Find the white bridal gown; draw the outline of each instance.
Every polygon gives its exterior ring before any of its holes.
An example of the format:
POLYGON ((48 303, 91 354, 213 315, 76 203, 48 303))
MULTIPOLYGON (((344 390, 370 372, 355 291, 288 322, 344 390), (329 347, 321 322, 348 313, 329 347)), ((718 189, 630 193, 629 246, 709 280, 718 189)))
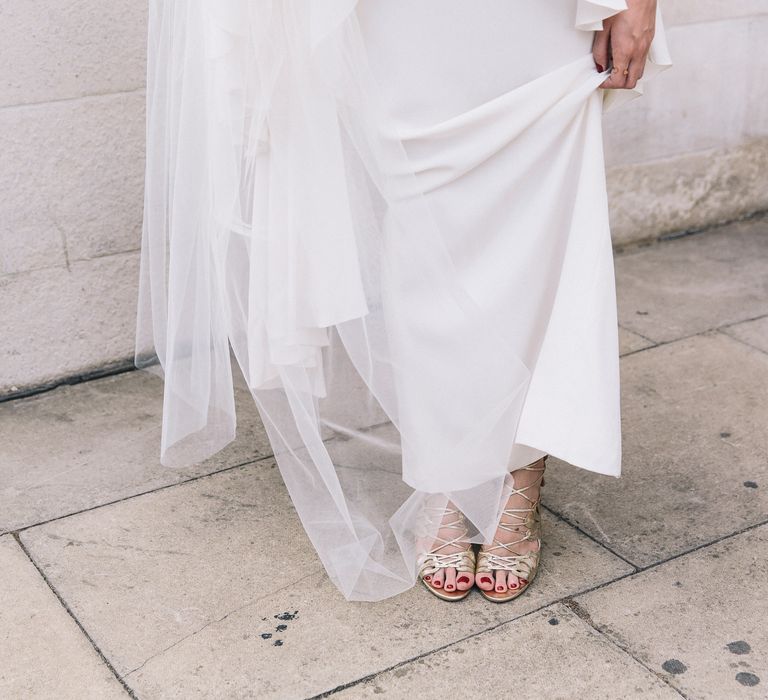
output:
MULTIPOLYGON (((146 198, 136 364, 165 377, 161 461, 171 467, 199 462, 225 446, 235 435, 232 356, 240 367, 255 400, 295 507, 331 579, 349 600, 378 600, 404 591, 415 583, 419 538, 435 533, 421 506, 453 500, 470 519, 474 542, 491 539, 503 504, 504 474, 547 453, 590 471, 619 477, 621 461, 616 307, 601 136, 603 110, 640 92, 598 90, 606 75, 597 72, 590 52, 594 32, 605 18, 627 8, 624 0, 259 0, 151 0, 146 198)), ((660 16, 644 79, 670 64, 660 16)))

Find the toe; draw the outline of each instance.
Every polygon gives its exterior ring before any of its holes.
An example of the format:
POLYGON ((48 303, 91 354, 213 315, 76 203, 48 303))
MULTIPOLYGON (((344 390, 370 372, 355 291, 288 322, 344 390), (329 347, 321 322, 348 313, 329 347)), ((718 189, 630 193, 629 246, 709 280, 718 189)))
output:
POLYGON ((498 592, 503 593, 507 591, 506 578, 506 572, 502 571, 496 571, 495 591, 498 592))
POLYGON ((456 569, 450 566, 446 571, 444 590, 448 591, 456 591, 456 569))
POLYGON ((466 572, 460 572, 457 576, 456 581, 458 590, 464 591, 472 587, 474 582, 474 578, 473 574, 466 572))
POLYGON ((443 586, 445 576, 444 569, 439 569, 432 577, 431 585, 437 588, 442 588, 443 586))
POLYGON ((477 586, 483 590, 492 591, 494 587, 494 580, 492 574, 484 572, 477 575, 477 586))
POLYGON ((510 590, 515 590, 519 589, 520 585, 518 577, 515 574, 509 573, 508 578, 507 584, 510 590))

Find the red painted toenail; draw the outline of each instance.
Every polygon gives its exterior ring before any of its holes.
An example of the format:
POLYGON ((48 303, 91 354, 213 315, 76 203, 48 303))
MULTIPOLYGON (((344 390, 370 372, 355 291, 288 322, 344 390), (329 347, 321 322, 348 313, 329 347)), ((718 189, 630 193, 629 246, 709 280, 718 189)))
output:
POLYGON ((423 578, 427 581, 431 581, 431 576, 426 576, 423 578))
POLYGON ((497 586, 497 591, 499 592, 503 592, 504 590, 500 585, 498 588, 497 586))
POLYGON ((465 576, 463 576, 458 579, 458 582, 463 583, 467 583, 469 582, 469 578, 465 576))
POLYGON ((452 590, 453 588, 453 586, 449 584, 447 585, 446 586, 446 590, 452 590))

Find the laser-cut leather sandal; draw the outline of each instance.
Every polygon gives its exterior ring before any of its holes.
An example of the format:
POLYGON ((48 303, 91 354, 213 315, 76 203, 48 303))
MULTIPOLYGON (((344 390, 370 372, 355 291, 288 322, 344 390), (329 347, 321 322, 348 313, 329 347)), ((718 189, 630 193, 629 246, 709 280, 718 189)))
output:
POLYGON ((418 573, 419 577, 428 590, 440 599, 448 601, 457 601, 465 598, 471 593, 473 585, 466 589, 449 592, 443 588, 439 589, 430 584, 428 580, 440 569, 455 568, 457 582, 462 573, 473 574, 476 566, 475 553, 470 542, 464 540, 469 532, 464 515, 457 509, 449 505, 437 507, 426 505, 424 514, 428 521, 435 524, 439 522, 438 530, 448 529, 457 530, 458 534, 450 539, 445 539, 436 535, 431 538, 435 541, 430 549, 419 556, 417 564, 419 568, 418 573), (440 553, 440 550, 452 545, 457 546, 466 545, 467 549, 448 554, 440 553), (456 515, 449 523, 444 522, 445 516, 456 515), (434 520, 432 516, 437 516, 438 520, 434 520))
POLYGON ((475 585, 482 574, 490 574, 496 585, 495 571, 511 572, 520 580, 525 579, 526 583, 520 583, 517 589, 509 589, 504 593, 484 590, 478 586, 480 593, 488 600, 499 603, 508 601, 517 597, 529 588, 538 571, 541 551, 541 519, 540 515, 541 487, 536 500, 531 499, 524 492, 537 485, 543 486, 547 455, 535 462, 519 469, 542 472, 533 483, 521 488, 511 488, 508 499, 516 494, 521 495, 532 504, 527 508, 504 508, 498 527, 503 530, 516 533, 521 526, 526 529, 525 535, 520 539, 504 544, 494 537, 492 544, 485 549, 481 548, 477 555, 477 566, 475 572, 475 585), (521 555, 514 552, 514 546, 524 541, 536 541, 539 547, 535 550, 521 555), (507 554, 497 554, 489 551, 503 549, 507 554))

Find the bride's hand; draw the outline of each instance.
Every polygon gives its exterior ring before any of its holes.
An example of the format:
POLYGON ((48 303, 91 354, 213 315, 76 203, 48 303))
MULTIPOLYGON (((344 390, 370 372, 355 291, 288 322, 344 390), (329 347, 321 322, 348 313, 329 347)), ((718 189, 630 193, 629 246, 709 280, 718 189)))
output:
POLYGON ((600 72, 611 65, 612 69, 611 75, 599 86, 603 88, 634 88, 638 81, 642 76, 650 45, 654 35, 657 0, 626 0, 629 8, 603 20, 603 30, 596 31, 593 46, 593 57, 600 72))

